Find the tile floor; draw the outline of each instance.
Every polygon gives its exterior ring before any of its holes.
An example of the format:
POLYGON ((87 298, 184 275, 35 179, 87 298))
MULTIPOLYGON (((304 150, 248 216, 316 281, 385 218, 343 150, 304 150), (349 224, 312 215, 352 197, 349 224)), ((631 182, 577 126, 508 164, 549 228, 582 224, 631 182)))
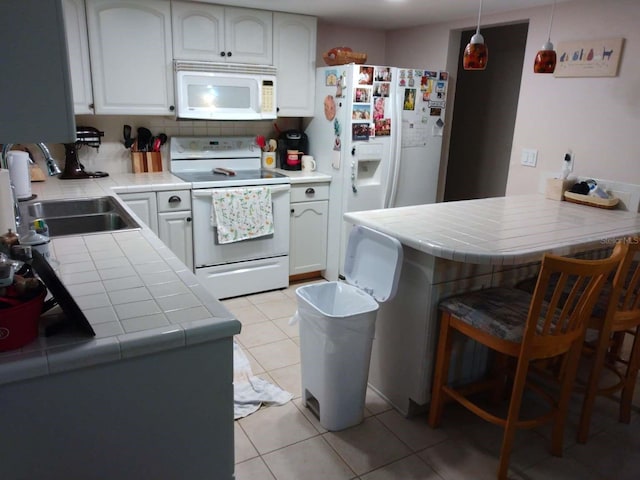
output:
MULTIPOLYGON (((447 405, 441 429, 430 429, 424 415, 407 419, 400 415, 372 390, 367 393, 365 419, 362 424, 340 432, 327 432, 301 402, 299 336, 297 327, 287 323, 296 310, 295 290, 299 283, 287 289, 223 301, 244 325, 237 339, 251 363, 254 374, 280 386, 295 395, 293 401, 283 406, 263 408, 251 415, 235 422, 236 480, 465 480, 495 479, 502 429, 481 420, 454 404, 447 405)), ((640 478, 640 418, 634 412, 631 425, 618 424, 616 405, 608 399, 599 399, 587 445, 576 445, 575 435, 579 411, 575 397, 566 431, 563 458, 552 457, 549 453, 550 427, 518 432, 510 466, 510 478, 533 480, 537 479, 616 480, 640 478)), ((635 406, 640 397, 637 392, 635 406)))

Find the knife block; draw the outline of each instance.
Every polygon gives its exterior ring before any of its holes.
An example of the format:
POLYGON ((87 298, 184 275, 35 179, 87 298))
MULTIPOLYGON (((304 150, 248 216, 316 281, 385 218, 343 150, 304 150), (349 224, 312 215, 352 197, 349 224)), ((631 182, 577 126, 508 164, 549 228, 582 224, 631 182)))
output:
POLYGON ((161 152, 142 152, 134 151, 131 152, 132 168, 133 173, 155 172, 159 172, 163 171, 161 152))

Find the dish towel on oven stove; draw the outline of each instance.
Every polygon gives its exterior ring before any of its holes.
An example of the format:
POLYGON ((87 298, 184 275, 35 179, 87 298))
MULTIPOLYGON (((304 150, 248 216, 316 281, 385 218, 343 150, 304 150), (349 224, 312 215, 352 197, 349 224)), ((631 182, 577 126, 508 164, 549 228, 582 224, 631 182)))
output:
POLYGON ((237 188, 219 189, 212 190, 212 207, 211 222, 212 226, 217 225, 217 236, 219 244, 225 244, 268 235, 274 233, 273 217, 271 197, 271 190, 267 187, 241 187, 237 188))

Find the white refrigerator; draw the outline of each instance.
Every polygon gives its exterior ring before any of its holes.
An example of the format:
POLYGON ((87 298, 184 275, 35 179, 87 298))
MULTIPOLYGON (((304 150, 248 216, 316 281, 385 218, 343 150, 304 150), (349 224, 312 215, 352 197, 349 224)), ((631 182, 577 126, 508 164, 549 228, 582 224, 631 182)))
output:
POLYGON ((343 213, 348 212, 431 203, 436 201, 448 80, 447 72, 423 69, 349 64, 317 68, 315 115, 306 129, 309 140, 309 149, 317 163, 317 170, 332 175, 329 204, 327 265, 325 276, 330 280, 336 280, 342 271, 349 226, 343 220, 343 213))

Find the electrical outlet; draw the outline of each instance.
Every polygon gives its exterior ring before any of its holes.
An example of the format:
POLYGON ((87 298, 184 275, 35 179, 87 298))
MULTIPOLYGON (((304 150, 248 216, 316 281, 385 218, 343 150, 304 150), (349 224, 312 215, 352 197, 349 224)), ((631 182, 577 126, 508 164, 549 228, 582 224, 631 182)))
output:
POLYGON ((571 149, 568 149, 566 154, 565 155, 564 160, 568 167, 569 172, 573 172, 574 168, 574 155, 571 149))
POLYGON ((537 163, 537 150, 533 149, 522 149, 521 164, 525 166, 535 167, 537 163))

